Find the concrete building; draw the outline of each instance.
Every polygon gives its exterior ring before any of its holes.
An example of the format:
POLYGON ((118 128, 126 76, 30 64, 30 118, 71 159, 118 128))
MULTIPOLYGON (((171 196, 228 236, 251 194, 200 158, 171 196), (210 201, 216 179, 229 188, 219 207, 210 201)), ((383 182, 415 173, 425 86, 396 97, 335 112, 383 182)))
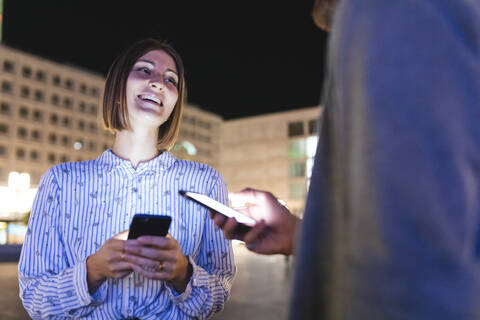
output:
POLYGON ((246 187, 252 187, 264 190, 269 190, 286 203, 292 212, 302 216, 306 193, 308 186, 318 138, 318 120, 323 110, 319 107, 315 107, 225 121, 222 126, 220 141, 220 171, 223 175, 230 191, 238 191, 246 187))

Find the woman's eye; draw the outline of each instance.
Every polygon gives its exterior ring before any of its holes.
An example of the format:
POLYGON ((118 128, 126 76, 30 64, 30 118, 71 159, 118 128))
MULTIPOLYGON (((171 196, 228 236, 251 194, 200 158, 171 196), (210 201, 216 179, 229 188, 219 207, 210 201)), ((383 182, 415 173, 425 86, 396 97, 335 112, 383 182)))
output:
POLYGON ((148 74, 150 74, 150 70, 148 68, 144 67, 141 67, 137 69, 138 71, 148 74))
POLYGON ((165 81, 174 85, 177 85, 177 80, 174 78, 170 77, 166 77, 165 80, 165 81))

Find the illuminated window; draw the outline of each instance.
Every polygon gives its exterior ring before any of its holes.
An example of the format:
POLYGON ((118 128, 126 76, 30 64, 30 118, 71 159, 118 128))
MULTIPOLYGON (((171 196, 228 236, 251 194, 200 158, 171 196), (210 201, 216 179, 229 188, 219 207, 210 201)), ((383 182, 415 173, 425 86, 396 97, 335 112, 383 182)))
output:
POLYGON ((297 139, 299 140, 295 140, 289 141, 288 148, 288 154, 289 158, 304 158, 306 155, 306 144, 304 139, 297 139))
POLYGON ((304 177, 305 175, 305 162, 301 161, 303 162, 294 162, 289 164, 289 176, 292 177, 304 177))
POLYGON ((298 199, 303 198, 306 196, 306 183, 302 181, 300 182, 291 182, 289 188, 289 192, 290 198, 294 199, 298 199))

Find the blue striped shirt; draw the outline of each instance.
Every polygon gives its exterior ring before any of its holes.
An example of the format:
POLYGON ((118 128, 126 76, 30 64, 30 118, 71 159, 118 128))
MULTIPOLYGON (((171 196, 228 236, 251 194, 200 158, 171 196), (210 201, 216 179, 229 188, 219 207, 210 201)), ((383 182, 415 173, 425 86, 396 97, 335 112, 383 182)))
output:
POLYGON ((42 178, 34 203, 19 263, 20 298, 31 317, 35 319, 57 319, 85 317, 89 319, 121 319, 137 317, 141 319, 203 319, 222 309, 228 296, 236 269, 231 244, 215 226, 209 217, 206 209, 179 195, 178 190, 190 190, 205 194, 223 203, 227 202, 227 190, 223 179, 219 173, 207 165, 177 159, 167 151, 152 160, 140 163, 135 169, 129 161, 117 157, 111 150, 107 150, 98 158, 91 161, 63 163, 48 170, 42 178), (122 279, 107 279, 93 295, 89 294, 86 278, 86 259, 100 248, 107 239, 128 228, 135 213, 170 215, 172 222, 169 232, 179 243, 183 254, 188 257, 193 267, 193 274, 185 292, 178 294, 167 282, 148 279, 134 272, 122 279))

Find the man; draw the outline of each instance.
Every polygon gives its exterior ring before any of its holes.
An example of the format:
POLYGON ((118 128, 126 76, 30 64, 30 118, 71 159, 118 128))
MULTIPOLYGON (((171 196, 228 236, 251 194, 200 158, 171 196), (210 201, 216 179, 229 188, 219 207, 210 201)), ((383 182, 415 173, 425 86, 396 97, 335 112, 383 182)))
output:
MULTIPOLYGON (((342 0, 336 10, 329 46, 328 73, 324 101, 326 109, 302 227, 295 253, 297 257, 290 315, 291 319, 480 319, 480 227, 480 17, 480 4, 472 0, 342 0)), ((291 253, 295 247, 295 225, 299 222, 268 193, 249 189, 234 196, 256 205, 245 211, 259 222, 244 238, 234 235, 236 222, 215 216, 215 222, 223 227, 227 236, 242 238, 251 250, 261 253, 291 253)), ((314 7, 314 19, 318 25, 328 20, 325 8, 332 8, 331 2, 317 0, 314 7)))

